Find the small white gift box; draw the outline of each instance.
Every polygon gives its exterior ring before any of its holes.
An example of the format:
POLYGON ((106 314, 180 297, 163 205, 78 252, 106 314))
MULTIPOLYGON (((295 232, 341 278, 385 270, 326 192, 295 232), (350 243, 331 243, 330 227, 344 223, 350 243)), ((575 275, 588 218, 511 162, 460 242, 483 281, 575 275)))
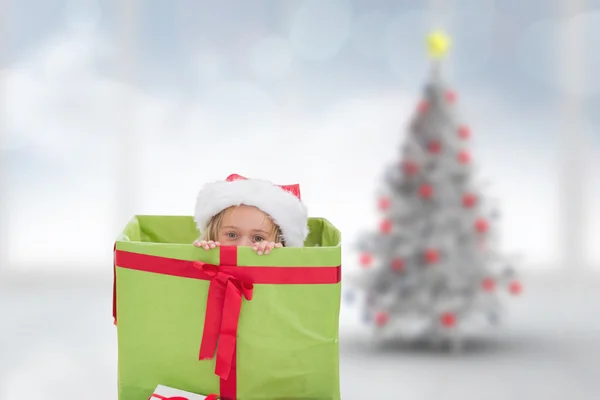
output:
POLYGON ((148 400, 216 400, 219 398, 215 395, 205 396, 169 387, 162 385, 158 385, 154 392, 148 400))

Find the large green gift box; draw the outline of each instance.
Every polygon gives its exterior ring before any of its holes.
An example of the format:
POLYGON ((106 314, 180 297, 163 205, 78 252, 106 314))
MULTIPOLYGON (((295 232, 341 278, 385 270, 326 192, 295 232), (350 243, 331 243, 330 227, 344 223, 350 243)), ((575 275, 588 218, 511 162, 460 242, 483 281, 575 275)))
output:
POLYGON ((192 216, 134 216, 115 243, 113 314, 118 333, 118 400, 147 400, 158 384, 204 395, 216 394, 227 400, 311 399, 340 400, 338 329, 341 289, 341 234, 330 222, 321 218, 309 218, 310 233, 302 248, 277 248, 271 254, 258 256, 250 247, 223 247, 206 251, 191 244, 199 236, 192 216))

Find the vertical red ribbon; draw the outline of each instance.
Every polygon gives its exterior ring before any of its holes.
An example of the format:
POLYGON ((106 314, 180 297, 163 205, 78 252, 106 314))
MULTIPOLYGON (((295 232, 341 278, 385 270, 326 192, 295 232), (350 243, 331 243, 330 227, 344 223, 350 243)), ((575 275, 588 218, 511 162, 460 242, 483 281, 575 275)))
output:
MULTIPOLYGON (((218 266, 197 261, 193 264, 207 275, 211 277, 208 295, 202 340, 199 355, 200 360, 213 359, 216 350, 216 357, 215 374, 220 377, 221 398, 225 400, 235 400, 237 389, 236 363, 237 331, 242 302, 242 298, 252 300, 253 284, 239 279, 230 274, 220 271, 218 266)), ((237 248, 228 246, 220 247, 220 266, 237 266, 237 248)))

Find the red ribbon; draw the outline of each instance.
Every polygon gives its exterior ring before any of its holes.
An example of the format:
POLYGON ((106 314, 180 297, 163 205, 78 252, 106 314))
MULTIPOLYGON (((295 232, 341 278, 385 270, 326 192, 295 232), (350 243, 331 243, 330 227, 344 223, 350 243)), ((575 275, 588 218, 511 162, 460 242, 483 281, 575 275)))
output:
POLYGON ((230 274, 220 271, 217 266, 197 261, 193 264, 211 277, 209 289, 203 335, 199 355, 200 360, 212 360, 218 343, 218 348, 216 360, 215 374, 224 380, 228 379, 230 374, 237 341, 237 331, 242 302, 242 297, 252 300, 253 284, 239 279, 230 274))
POLYGON ((116 327, 117 324, 117 320, 116 299, 116 256, 117 252, 116 247, 116 243, 115 241, 113 252, 113 296, 112 307, 113 323, 116 327))

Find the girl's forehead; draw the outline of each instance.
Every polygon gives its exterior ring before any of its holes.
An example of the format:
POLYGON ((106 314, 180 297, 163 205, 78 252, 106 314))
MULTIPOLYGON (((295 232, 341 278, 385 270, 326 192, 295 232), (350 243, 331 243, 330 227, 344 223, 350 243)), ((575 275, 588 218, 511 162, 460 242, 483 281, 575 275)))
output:
POLYGON ((265 213, 259 209, 252 206, 241 205, 227 209, 223 216, 223 225, 229 225, 246 226, 251 225, 256 226, 269 227, 273 225, 271 218, 265 213))

